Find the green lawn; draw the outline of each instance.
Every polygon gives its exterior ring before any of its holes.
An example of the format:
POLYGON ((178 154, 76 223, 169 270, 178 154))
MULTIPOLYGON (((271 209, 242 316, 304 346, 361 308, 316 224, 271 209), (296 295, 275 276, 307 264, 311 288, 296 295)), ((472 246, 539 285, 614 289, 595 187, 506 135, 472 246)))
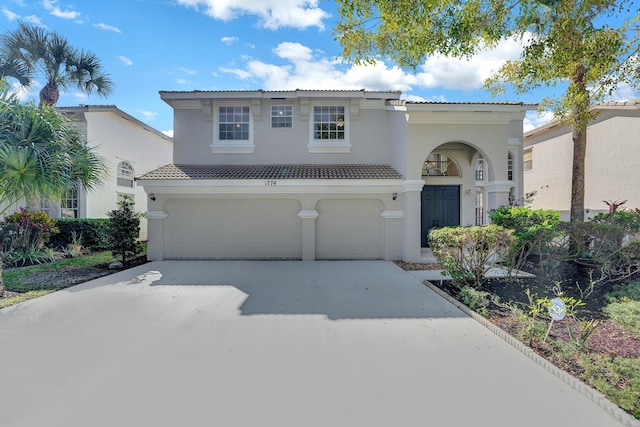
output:
POLYGON ((65 259, 45 264, 4 270, 3 277, 6 290, 16 292, 27 292, 37 290, 46 290, 53 291, 65 288, 98 277, 111 273, 104 266, 115 259, 109 251, 95 253, 87 256, 65 259))

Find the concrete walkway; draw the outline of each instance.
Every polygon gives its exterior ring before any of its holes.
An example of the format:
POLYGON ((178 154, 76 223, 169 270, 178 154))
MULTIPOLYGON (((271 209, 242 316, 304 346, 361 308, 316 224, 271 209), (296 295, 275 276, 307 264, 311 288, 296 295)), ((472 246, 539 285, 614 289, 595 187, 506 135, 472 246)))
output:
POLYGON ((0 314, 0 423, 3 427, 224 426, 446 426, 537 427, 541 425, 600 427, 627 425, 610 414, 423 285, 418 278, 388 262, 258 262, 157 261, 1 310, 0 314))

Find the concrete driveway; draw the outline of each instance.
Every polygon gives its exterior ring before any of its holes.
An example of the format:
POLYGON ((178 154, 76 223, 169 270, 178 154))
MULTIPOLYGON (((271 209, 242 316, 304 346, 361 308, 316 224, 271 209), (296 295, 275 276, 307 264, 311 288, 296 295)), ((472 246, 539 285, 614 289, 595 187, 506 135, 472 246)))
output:
POLYGON ((332 262, 167 261, 154 262, 46 296, 0 311, 0 426, 62 426, 66 427, 181 426, 482 426, 501 427, 550 425, 592 427, 626 425, 431 291, 414 276, 387 262, 332 262))

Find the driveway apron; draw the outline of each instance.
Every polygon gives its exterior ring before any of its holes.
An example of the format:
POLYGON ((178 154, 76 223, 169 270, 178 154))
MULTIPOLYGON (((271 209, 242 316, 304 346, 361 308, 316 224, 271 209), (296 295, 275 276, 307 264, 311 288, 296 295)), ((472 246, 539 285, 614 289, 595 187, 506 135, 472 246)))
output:
POLYGON ((0 425, 5 427, 62 426, 66 427, 181 426, 446 426, 537 427, 548 422, 560 426, 603 427, 625 425, 423 285, 420 280, 387 261, 328 262, 276 261, 164 261, 154 262, 0 310, 0 425))

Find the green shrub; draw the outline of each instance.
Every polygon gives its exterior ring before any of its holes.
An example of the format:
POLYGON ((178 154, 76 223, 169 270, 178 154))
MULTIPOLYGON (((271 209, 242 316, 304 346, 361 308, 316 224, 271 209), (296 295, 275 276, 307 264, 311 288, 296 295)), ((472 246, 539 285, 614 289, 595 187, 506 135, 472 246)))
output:
POLYGON ((608 293, 605 297, 610 302, 614 302, 624 298, 633 300, 640 301, 640 281, 633 281, 631 282, 616 286, 612 292, 608 293))
POLYGON ((533 253, 538 255, 538 271, 545 271, 546 264, 558 258, 549 256, 551 242, 560 234, 558 227, 560 223, 558 211, 540 209, 535 211, 527 207, 511 206, 502 206, 489 214, 492 223, 514 231, 514 241, 508 255, 502 262, 511 270, 520 270, 533 253))
POLYGON ((59 246, 65 246, 72 243, 72 235, 75 231, 77 237, 82 235, 82 242, 83 246, 95 251, 100 251, 109 249, 108 237, 108 233, 109 218, 74 218, 72 219, 58 219, 56 225, 60 231, 52 237, 52 242, 59 246))
POLYGON ((603 308, 603 310, 615 324, 632 333, 640 334, 640 301, 622 298, 622 300, 611 303, 603 308))
POLYGON ((20 207, 20 210, 9 215, 4 218, 1 225, 4 242, 10 242, 9 248, 5 245, 5 249, 10 249, 21 251, 37 251, 42 249, 52 236, 58 230, 54 221, 44 211, 31 211, 20 207))
POLYGON ((592 220, 594 222, 615 224, 623 228, 624 232, 629 235, 632 235, 640 232, 640 213, 635 211, 617 210, 616 211, 607 213, 601 213, 595 216, 592 220))
POLYGON ((585 370, 582 377, 585 381, 592 385, 614 403, 631 413, 640 410, 640 359, 631 359, 619 357, 613 358, 607 355, 585 354, 579 358, 579 363, 585 370))
POLYGON ((443 273, 451 276, 454 283, 461 288, 468 285, 480 288, 486 272, 493 268, 507 252, 513 241, 512 231, 496 225, 492 224, 483 226, 459 227, 446 227, 431 230, 429 234, 430 245, 434 254, 443 267, 443 273))
POLYGON ((488 309, 491 303, 491 294, 487 292, 473 288, 469 286, 464 286, 460 291, 458 297, 462 303, 463 303, 468 307, 478 313, 484 316, 488 315, 488 309))
POLYGON ((133 203, 130 196, 124 196, 118 204, 120 208, 108 212, 109 220, 109 243, 113 256, 119 258, 124 266, 126 262, 127 258, 134 256, 142 252, 143 249, 138 239, 140 232, 140 219, 142 214, 133 211, 133 203))

